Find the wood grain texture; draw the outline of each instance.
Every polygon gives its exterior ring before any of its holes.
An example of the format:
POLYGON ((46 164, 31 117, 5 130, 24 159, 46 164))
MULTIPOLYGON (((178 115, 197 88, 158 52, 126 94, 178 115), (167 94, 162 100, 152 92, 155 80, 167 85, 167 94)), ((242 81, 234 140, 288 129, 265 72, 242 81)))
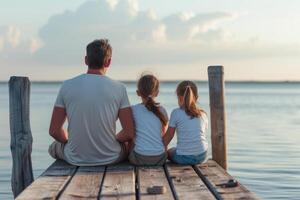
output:
POLYGON ((215 199, 215 198, 210 191, 195 172, 193 168, 190 166, 181 166, 173 164, 167 166, 167 170, 169 171, 170 177, 175 189, 177 195, 180 200, 191 199, 200 199, 211 200, 215 199))
POLYGON ((71 174, 75 172, 74 171, 79 167, 72 165, 71 165, 66 162, 62 160, 55 160, 54 163, 53 163, 43 172, 41 176, 68 176, 73 175, 71 174))
POLYGON ((77 167, 75 166, 70 165, 63 161, 59 160, 57 160, 38 178, 17 197, 17 200, 28 200, 51 199, 56 199, 59 194, 61 191, 69 181, 76 170, 77 167))
POLYGON ((112 200, 135 200, 136 196, 135 195, 135 180, 134 167, 130 165, 116 165, 114 166, 108 166, 106 172, 103 184, 101 190, 100 199, 107 200, 105 199, 112 200))
POLYGON ((139 167, 138 169, 140 185, 140 199, 143 200, 170 200, 174 199, 173 196, 172 192, 167 179, 163 168, 161 167, 139 167), (166 188, 166 193, 162 194, 152 195, 154 194, 148 194, 147 192, 147 188, 153 186, 165 186, 166 188))
POLYGON ((76 199, 83 199, 96 200, 98 197, 103 177, 104 176, 105 166, 97 166, 89 167, 91 166, 87 167, 79 167, 76 173, 73 177, 71 181, 63 192, 59 199, 61 200, 76 199))
POLYGON ((12 171, 11 184, 14 197, 18 196, 24 189, 32 183, 34 179, 33 177, 31 156, 32 148, 32 135, 30 127, 29 111, 30 99, 30 80, 26 77, 14 77, 16 76, 10 78, 9 83, 9 102, 10 120, 11 142, 11 148, 13 164, 12 171))
POLYGON ((216 186, 219 184, 225 183, 229 180, 234 178, 230 175, 220 166, 214 161, 213 160, 209 160, 206 164, 199 165, 197 166, 198 168, 201 172, 210 182, 218 192, 224 200, 225 199, 229 199, 227 200, 236 199, 258 199, 257 197, 244 186, 240 183, 239 186, 232 188, 223 188, 220 186, 216 186))
MULTIPOLYGON (((70 165, 63 161, 57 160, 34 182, 17 197, 17 200, 60 199, 97 199, 97 197, 101 199, 113 199, 132 200, 136 199, 135 188, 135 175, 133 166, 126 164, 109 166, 104 170, 105 167, 78 167, 70 165)), ((193 170, 191 166, 181 166, 168 163, 166 167, 167 169, 166 173, 171 178, 171 182, 175 189, 177 199, 188 199, 192 200, 201 199, 214 199, 213 195, 209 192, 207 187, 205 187, 202 181, 193 170)), ((168 180, 162 167, 138 167, 140 193, 139 197, 143 200, 154 199, 161 200, 174 199, 168 180), (153 186, 165 186, 168 191, 164 194, 160 195, 153 195, 147 194, 147 188, 153 186)), ((227 182, 230 179, 234 179, 228 173, 213 160, 209 160, 207 163, 195 166, 196 170, 200 171, 202 177, 209 181, 212 188, 216 190, 221 199, 257 199, 257 197, 241 184, 237 187, 233 188, 223 188, 216 185, 227 182)))
POLYGON ((208 69, 209 86, 210 104, 211 128, 211 132, 212 154, 212 158, 222 167, 227 171, 227 157, 226 134, 226 126, 225 103, 225 94, 224 70, 223 66, 209 66, 208 69))

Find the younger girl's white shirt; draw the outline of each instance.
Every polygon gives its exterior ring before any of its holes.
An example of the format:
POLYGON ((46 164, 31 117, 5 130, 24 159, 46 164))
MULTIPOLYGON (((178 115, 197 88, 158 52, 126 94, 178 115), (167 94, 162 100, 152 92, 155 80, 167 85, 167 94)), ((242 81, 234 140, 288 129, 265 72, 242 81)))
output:
POLYGON ((207 117, 204 112, 201 117, 197 118, 197 117, 192 118, 188 115, 186 113, 183 109, 177 108, 172 111, 170 119, 169 126, 170 127, 176 128, 177 138, 177 142, 176 153, 179 155, 197 155, 205 152, 208 148, 208 143, 206 138, 206 134, 208 127, 208 121, 207 117))
MULTIPOLYGON (((138 104, 133 106, 132 105, 133 116, 135 124, 136 135, 134 151, 139 154, 149 156, 153 156, 160 155, 165 152, 165 150, 162 139, 162 126, 161 122, 157 116, 152 112, 147 109, 144 104, 138 104)), ((167 113, 165 109, 162 107, 160 107, 162 113, 167 117, 167 113)))

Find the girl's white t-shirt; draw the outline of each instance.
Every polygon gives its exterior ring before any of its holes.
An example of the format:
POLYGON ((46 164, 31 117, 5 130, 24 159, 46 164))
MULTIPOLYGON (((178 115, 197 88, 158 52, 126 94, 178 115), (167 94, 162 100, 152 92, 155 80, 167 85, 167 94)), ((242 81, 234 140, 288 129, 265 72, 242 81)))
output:
POLYGON ((169 126, 170 127, 176 128, 177 138, 177 142, 176 153, 179 155, 198 155, 207 151, 208 145, 206 137, 206 133, 208 128, 208 121, 207 117, 204 112, 201 117, 197 118, 197 117, 192 118, 186 114, 184 110, 180 108, 177 108, 172 111, 170 119, 169 126))
MULTIPOLYGON (((162 139, 162 125, 158 117, 152 112, 147 109, 144 104, 139 104, 132 106, 133 116, 135 124, 136 135, 134 151, 139 154, 149 156, 153 156, 160 155, 165 152, 165 150, 162 139)), ((162 107, 160 107, 162 113, 168 118, 166 110, 162 107)))

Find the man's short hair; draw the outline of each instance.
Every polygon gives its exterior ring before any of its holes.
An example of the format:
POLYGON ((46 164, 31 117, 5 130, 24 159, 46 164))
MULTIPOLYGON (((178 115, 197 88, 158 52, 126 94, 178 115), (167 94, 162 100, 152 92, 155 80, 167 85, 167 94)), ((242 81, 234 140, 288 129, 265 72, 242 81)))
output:
POLYGON ((100 40, 95 40, 87 45, 86 49, 86 53, 88 60, 88 67, 92 69, 99 69, 103 67, 104 63, 106 63, 110 58, 111 60, 112 53, 112 49, 108 39, 98 39, 100 40))

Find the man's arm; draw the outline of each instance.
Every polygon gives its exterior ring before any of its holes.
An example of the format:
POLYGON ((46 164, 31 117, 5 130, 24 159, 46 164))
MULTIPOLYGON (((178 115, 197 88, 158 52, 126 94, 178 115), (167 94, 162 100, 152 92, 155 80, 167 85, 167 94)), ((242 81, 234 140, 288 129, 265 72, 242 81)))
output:
POLYGON ((49 134, 57 141, 62 143, 66 143, 68 140, 68 135, 67 131, 63 129, 63 125, 66 119, 66 112, 65 108, 55 106, 53 110, 51 121, 49 129, 49 134))
POLYGON ((117 134, 116 139, 120 142, 128 142, 134 139, 135 134, 135 130, 134 125, 132 112, 131 107, 127 107, 119 110, 118 116, 122 127, 122 130, 117 134))

